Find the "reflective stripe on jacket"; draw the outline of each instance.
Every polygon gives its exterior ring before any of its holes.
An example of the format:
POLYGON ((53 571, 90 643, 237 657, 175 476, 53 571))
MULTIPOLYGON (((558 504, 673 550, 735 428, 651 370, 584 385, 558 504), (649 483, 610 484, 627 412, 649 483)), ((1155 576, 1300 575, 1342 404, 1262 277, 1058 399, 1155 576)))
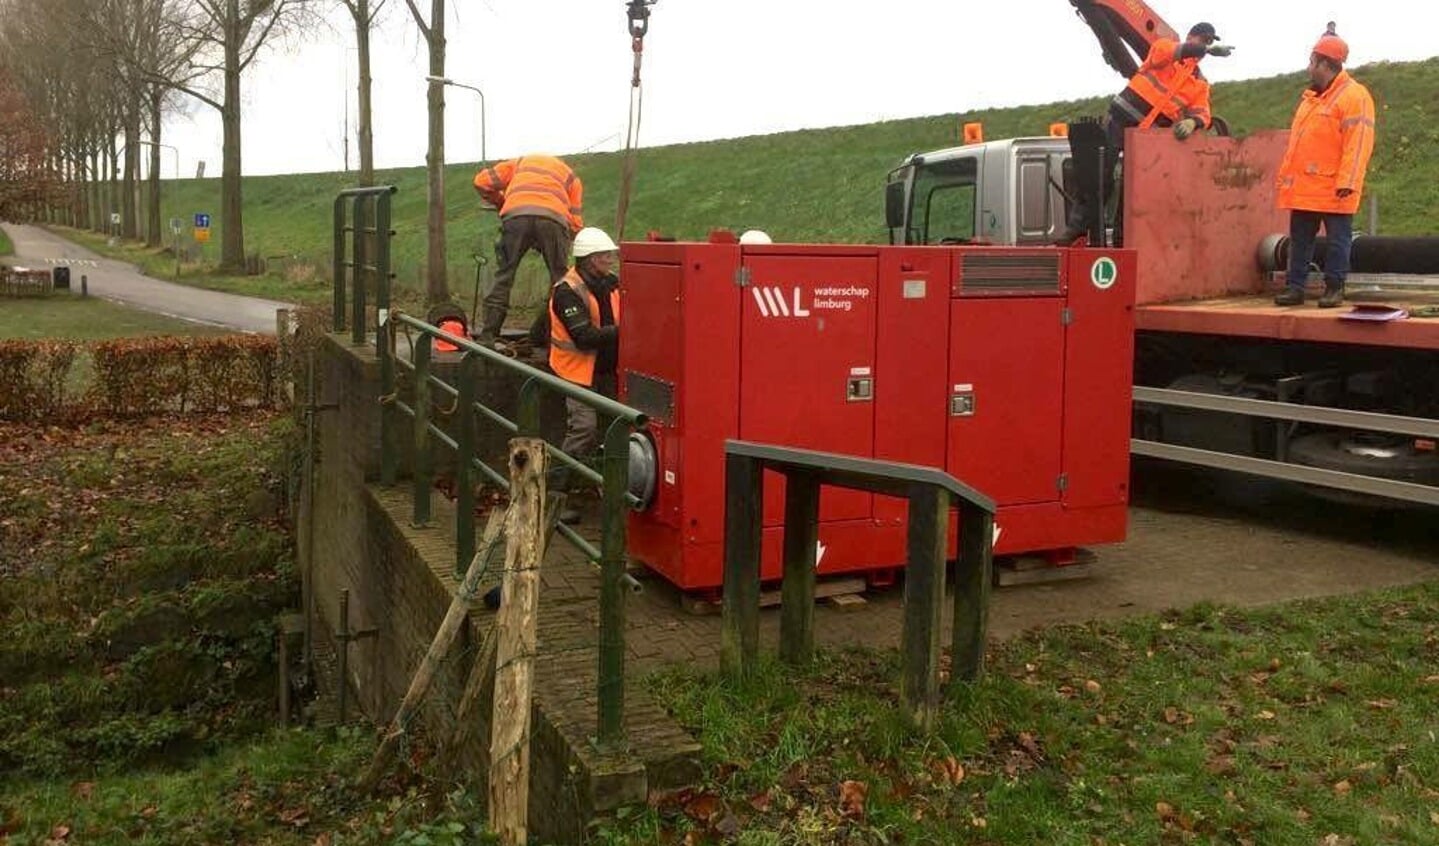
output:
MULTIPOLYGON (((550 305, 550 333, 549 364, 554 373, 565 380, 587 387, 593 387, 596 360, 599 353, 595 350, 581 350, 574 342, 567 328, 550 305)), ((601 315, 599 302, 584 282, 577 269, 572 267, 554 286, 569 285, 587 305, 591 322, 597 326, 601 325, 601 315)), ((611 311, 616 326, 620 320, 620 304, 619 289, 610 292, 611 311)))
POLYGON ((552 218, 576 231, 583 227, 582 209, 583 187, 581 180, 562 159, 546 155, 532 155, 500 162, 479 171, 474 178, 474 186, 486 201, 498 207, 502 218, 514 215, 535 215, 552 218))
POLYGON ((1375 124, 1374 103, 1368 90, 1342 70, 1324 93, 1306 89, 1296 111, 1291 127, 1287 150, 1278 173, 1278 208, 1294 210, 1352 214, 1357 211, 1374 142, 1375 124), (1342 199, 1335 194, 1339 189, 1350 189, 1353 193, 1342 199))
MULTIPOLYGON (((1140 129, 1150 128, 1162 115, 1172 123, 1188 118, 1195 118, 1205 129, 1211 124, 1210 85, 1199 72, 1198 59, 1178 57, 1181 46, 1178 42, 1168 39, 1160 39, 1153 45, 1144 61, 1129 82, 1128 89, 1151 106, 1146 114, 1133 114, 1140 129)), ((1133 106, 1121 97, 1115 100, 1132 112, 1133 106)))

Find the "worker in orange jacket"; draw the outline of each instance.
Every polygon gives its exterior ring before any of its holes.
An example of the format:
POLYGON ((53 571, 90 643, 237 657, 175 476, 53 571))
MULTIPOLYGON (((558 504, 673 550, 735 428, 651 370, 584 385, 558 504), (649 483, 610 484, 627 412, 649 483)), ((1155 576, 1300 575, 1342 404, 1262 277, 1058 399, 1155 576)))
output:
MULTIPOLYGON (((1123 150, 1126 130, 1130 128, 1172 127, 1176 137, 1182 140, 1211 125, 1210 85, 1199 70, 1199 62, 1206 55, 1226 57, 1232 53, 1233 47, 1214 43, 1220 40, 1212 23, 1200 22, 1192 27, 1183 43, 1165 38, 1156 41, 1126 87, 1110 103, 1105 127, 1110 158, 1100 166, 1106 188, 1105 195, 1116 198, 1115 246, 1121 242, 1123 215, 1119 197, 1113 189, 1114 164, 1123 150)), ((1064 232, 1055 239, 1058 244, 1071 244, 1089 229, 1091 215, 1103 212, 1090 209, 1088 198, 1082 197, 1072 208, 1064 232)))
POLYGON ((1305 284, 1321 222, 1328 240, 1324 268, 1324 291, 1317 305, 1324 309, 1342 304, 1350 262, 1353 214, 1357 211, 1375 136, 1375 110, 1371 93, 1344 70, 1349 51, 1347 43, 1335 34, 1333 23, 1313 47, 1308 67, 1310 87, 1304 91, 1291 126, 1288 147, 1278 173, 1278 207, 1290 210, 1290 245, 1285 290, 1275 297, 1276 305, 1295 306, 1305 302, 1305 284))
POLYGON ((583 227, 582 209, 583 187, 580 179, 563 160, 549 155, 528 155, 482 168, 474 177, 474 186, 484 201, 498 209, 501 220, 501 235, 497 248, 498 268, 493 285, 485 297, 479 342, 491 346, 497 341, 506 317, 516 272, 523 256, 531 249, 537 250, 545 260, 552 284, 565 273, 572 235, 583 227))
MULTIPOLYGON (((549 367, 562 379, 608 397, 616 398, 620 310, 619 281, 617 277, 618 247, 602 229, 585 227, 574 238, 574 265, 553 285, 549 307, 549 367)), ((599 441, 597 412, 591 405, 566 397, 567 429, 561 449, 572 457, 583 459, 591 455, 599 441)), ((566 467, 552 475, 550 489, 565 490, 569 475, 566 467)), ((579 520, 579 512, 568 507, 560 516, 561 521, 572 523, 579 520)))

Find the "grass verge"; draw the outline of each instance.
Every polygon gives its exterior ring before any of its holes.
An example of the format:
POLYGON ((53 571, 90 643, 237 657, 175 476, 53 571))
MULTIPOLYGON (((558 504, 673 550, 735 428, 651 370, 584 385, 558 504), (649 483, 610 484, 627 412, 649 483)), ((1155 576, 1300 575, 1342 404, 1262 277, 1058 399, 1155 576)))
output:
POLYGON ((13 245, 4 229, 0 227, 0 256, 7 256, 13 254, 13 245))
POLYGON ((652 679, 654 690, 703 743, 709 774, 703 788, 653 798, 649 808, 616 821, 600 833, 608 843, 947 843, 1021 844, 1182 843, 1281 844, 1432 843, 1439 839, 1439 753, 1432 714, 1439 696, 1439 584, 1246 611, 1212 606, 1113 624, 1057 627, 1008 641, 991 654, 987 679, 958 691, 939 728, 930 738, 911 735, 897 716, 897 668, 891 653, 828 653, 798 677, 772 664, 738 690, 710 675, 677 668, 652 679))
POLYGON ((58 294, 43 298, 6 300, 0 311, 0 339, 38 340, 43 339, 95 340, 134 336, 220 334, 228 330, 144 311, 95 297, 82 298, 73 295, 58 294))

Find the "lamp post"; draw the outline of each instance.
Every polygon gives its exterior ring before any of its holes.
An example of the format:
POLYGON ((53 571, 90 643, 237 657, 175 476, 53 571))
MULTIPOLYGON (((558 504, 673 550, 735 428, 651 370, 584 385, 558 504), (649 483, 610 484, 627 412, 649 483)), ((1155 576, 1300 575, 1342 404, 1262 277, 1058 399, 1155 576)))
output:
POLYGON ((425 79, 431 83, 435 83, 450 87, 460 88, 474 92, 479 96, 480 104, 481 164, 487 162, 485 116, 485 99, 483 91, 475 86, 459 82, 449 78, 429 75, 425 79))

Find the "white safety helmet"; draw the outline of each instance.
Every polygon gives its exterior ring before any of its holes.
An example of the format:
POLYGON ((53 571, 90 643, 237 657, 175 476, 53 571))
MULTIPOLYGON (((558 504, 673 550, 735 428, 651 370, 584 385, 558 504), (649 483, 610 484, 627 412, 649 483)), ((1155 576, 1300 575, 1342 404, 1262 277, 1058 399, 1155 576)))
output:
POLYGON ((739 236, 739 244, 760 245, 773 244, 772 240, 768 234, 761 230, 755 229, 751 229, 746 231, 739 236))
POLYGON ((576 233, 573 243, 573 256, 577 259, 582 259, 593 254, 618 251, 618 247, 606 232, 596 227, 584 227, 576 233))

